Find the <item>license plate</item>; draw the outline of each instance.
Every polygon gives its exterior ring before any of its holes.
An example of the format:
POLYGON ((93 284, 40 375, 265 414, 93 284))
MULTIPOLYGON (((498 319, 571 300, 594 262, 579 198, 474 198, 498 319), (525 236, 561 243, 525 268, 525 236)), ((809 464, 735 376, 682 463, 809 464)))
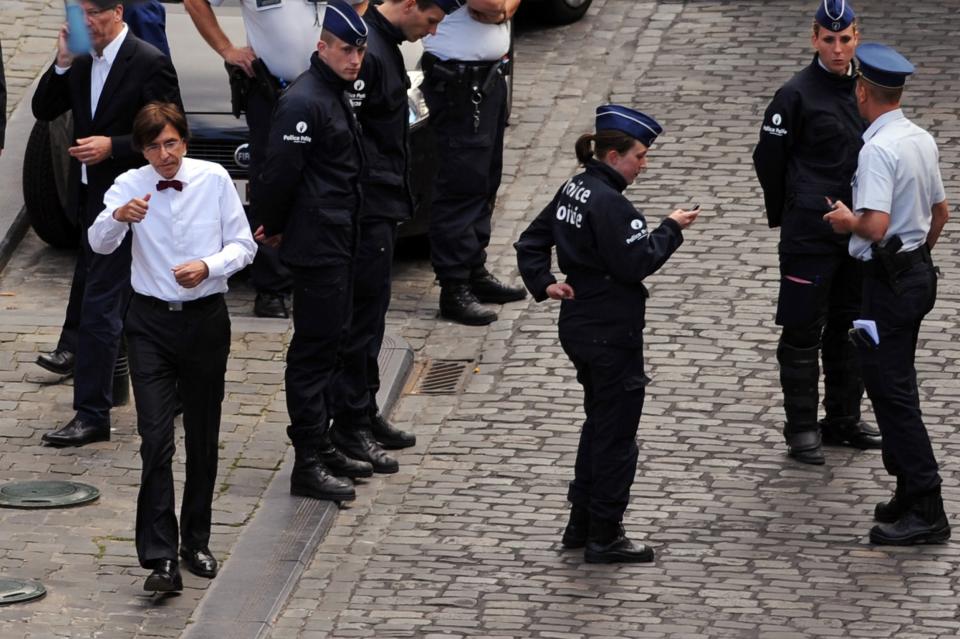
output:
POLYGON ((233 182, 243 205, 248 206, 250 201, 249 194, 249 181, 244 179, 233 179, 233 182))

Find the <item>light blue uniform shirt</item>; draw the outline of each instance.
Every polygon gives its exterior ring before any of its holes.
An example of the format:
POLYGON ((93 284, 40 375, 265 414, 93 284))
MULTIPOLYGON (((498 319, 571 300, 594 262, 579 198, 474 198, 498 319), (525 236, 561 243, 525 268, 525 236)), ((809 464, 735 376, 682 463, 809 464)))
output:
MULTIPOLYGON (((859 216, 866 209, 888 213, 890 217, 889 227, 880 245, 884 245, 893 236, 899 236, 903 244, 900 252, 912 251, 925 243, 932 221, 932 206, 945 201, 946 197, 939 167, 939 154, 935 141, 929 133, 906 118, 901 109, 885 113, 875 120, 863 134, 864 145, 859 153, 858 167, 853 180, 853 201, 855 214, 859 216)), ((868 262, 872 257, 871 241, 853 234, 850 239, 849 254, 857 259, 868 262)))

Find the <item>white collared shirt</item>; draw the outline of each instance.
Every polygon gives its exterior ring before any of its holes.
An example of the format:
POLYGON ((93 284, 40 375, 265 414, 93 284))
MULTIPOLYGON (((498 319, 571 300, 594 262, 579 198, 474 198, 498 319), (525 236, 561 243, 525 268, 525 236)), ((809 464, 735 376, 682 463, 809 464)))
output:
MULTIPOLYGON (((871 123, 863 135, 864 145, 859 153, 858 167, 853 179, 853 201, 855 214, 860 215, 864 209, 889 213, 890 219, 888 229, 880 244, 884 245, 893 236, 899 236, 903 244, 901 252, 911 251, 925 243, 932 223, 932 206, 946 199, 939 166, 939 154, 935 141, 929 133, 906 118, 899 108, 882 115, 871 123)), ((864 261, 872 259, 871 241, 853 234, 849 244, 849 255, 864 261)))
POLYGON ((183 190, 179 192, 172 188, 157 190, 157 183, 164 179, 149 165, 128 171, 118 177, 104 197, 105 207, 88 231, 89 244, 96 253, 109 254, 118 248, 128 231, 133 231, 131 283, 135 292, 167 301, 188 301, 227 291, 228 277, 253 261, 256 248, 242 205, 233 182, 223 167, 215 163, 184 157, 175 179, 184 183, 183 190), (185 289, 177 283, 172 271, 173 267, 201 258, 209 268, 209 276, 195 288, 185 289), (116 221, 113 212, 134 198, 143 198, 150 194, 147 214, 141 222, 134 224, 116 221))

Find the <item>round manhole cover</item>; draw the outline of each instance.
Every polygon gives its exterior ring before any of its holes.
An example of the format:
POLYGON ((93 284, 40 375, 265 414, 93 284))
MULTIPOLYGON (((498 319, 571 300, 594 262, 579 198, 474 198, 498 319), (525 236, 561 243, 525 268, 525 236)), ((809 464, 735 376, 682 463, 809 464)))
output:
POLYGON ((4 605, 29 601, 43 597, 46 593, 46 590, 42 584, 32 581, 18 579, 0 578, 0 605, 4 605))
POLYGON ((29 481, 11 483, 0 486, 0 507, 28 509, 36 509, 75 506, 96 500, 100 494, 99 490, 92 486, 78 482, 58 481, 29 481))

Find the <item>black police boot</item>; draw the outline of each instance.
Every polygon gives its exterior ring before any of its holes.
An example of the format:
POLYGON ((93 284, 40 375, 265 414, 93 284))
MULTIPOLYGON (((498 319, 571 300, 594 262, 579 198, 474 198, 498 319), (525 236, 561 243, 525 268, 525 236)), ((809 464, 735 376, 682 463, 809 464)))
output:
POLYGON ((449 281, 441 284, 441 289, 439 302, 440 316, 446 319, 470 326, 481 326, 489 324, 497 320, 497 313, 492 310, 481 305, 471 290, 469 284, 464 281, 449 281))
POLYGON ((635 544, 625 536, 624 530, 621 522, 591 518, 589 525, 589 531, 584 554, 585 562, 590 563, 637 563, 652 562, 654 558, 654 551, 643 544, 635 544))
POLYGON ((304 448, 295 448, 295 460, 291 475, 291 495, 301 496, 332 501, 350 501, 356 499, 356 494, 352 485, 331 475, 319 460, 316 450, 304 448))
POLYGON ((895 522, 878 524, 870 530, 870 542, 874 544, 902 546, 945 543, 950 537, 950 526, 943 508, 943 503, 939 488, 931 493, 914 499, 904 514, 895 522))
POLYGON ((568 522, 563 534, 561 542, 564 548, 572 549, 583 548, 586 544, 588 538, 590 519, 589 508, 572 504, 568 522))
POLYGON ((371 433, 376 441, 385 449, 402 449, 411 447, 416 444, 416 435, 403 431, 393 426, 381 413, 377 412, 370 415, 370 427, 371 433))
POLYGON ((889 501, 880 503, 875 506, 874 513, 874 519, 881 523, 895 523, 908 509, 908 505, 902 489, 902 483, 898 476, 896 489, 893 496, 889 501))
POLYGON ((318 460, 334 475, 340 477, 346 477, 351 479, 373 477, 373 466, 367 462, 353 459, 346 456, 327 439, 317 450, 318 460))
POLYGON ((256 295, 253 309, 255 317, 266 318, 286 318, 290 316, 286 307, 284 295, 279 293, 265 292, 258 292, 256 295))
POLYGON ((484 265, 472 270, 469 282, 471 292, 475 295, 478 301, 484 303, 505 303, 522 300, 526 297, 526 289, 521 286, 510 286, 500 281, 487 270, 484 265))
POLYGON ((856 349, 848 339, 843 339, 842 345, 834 344, 828 349, 825 342, 823 349, 824 396, 823 404, 827 416, 820 422, 823 443, 829 445, 846 446, 863 450, 870 449, 880 449, 882 445, 881 433, 878 429, 861 420, 861 405, 864 389, 856 349))
POLYGON ((788 345, 781 341, 778 347, 777 356, 780 367, 780 379, 784 397, 784 409, 786 420, 783 432, 788 449, 788 455, 801 463, 820 465, 825 462, 817 416, 819 370, 818 347, 799 349, 788 345))
POLYGON ((392 474, 398 472, 399 468, 398 462, 387 454, 384 450, 373 438, 368 428, 358 428, 351 425, 344 426, 342 423, 339 427, 335 424, 330 430, 330 438, 334 445, 348 457, 366 462, 372 465, 373 472, 383 474, 392 474))

